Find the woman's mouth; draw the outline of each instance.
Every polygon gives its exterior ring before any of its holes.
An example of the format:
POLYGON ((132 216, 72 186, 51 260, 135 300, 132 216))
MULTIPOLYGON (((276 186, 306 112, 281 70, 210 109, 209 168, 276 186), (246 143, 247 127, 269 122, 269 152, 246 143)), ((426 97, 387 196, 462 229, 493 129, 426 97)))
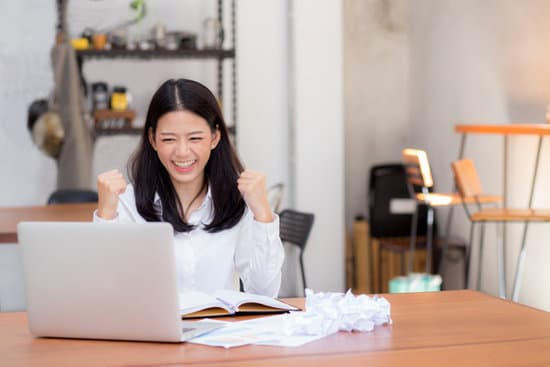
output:
POLYGON ((194 160, 176 161, 171 161, 174 165, 177 172, 182 173, 187 173, 191 171, 194 167, 197 161, 195 158, 194 160))

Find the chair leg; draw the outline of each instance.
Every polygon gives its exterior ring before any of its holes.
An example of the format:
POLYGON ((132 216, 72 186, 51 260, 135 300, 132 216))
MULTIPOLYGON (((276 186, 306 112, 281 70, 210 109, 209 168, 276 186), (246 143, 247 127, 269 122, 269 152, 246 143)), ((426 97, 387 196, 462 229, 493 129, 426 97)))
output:
POLYGON ((433 232, 434 214, 434 210, 432 206, 428 206, 427 219, 427 227, 426 250, 426 273, 429 274, 431 273, 432 264, 433 240, 433 232))
POLYGON ((378 264, 378 288, 375 293, 382 293, 382 247, 380 242, 379 241, 378 252, 377 260, 378 264))
POLYGON ((468 245, 466 249, 465 265, 464 284, 464 288, 467 289, 469 288, 469 275, 471 259, 472 250, 474 237, 475 227, 476 222, 472 222, 470 228, 469 240, 468 245))
POLYGON ((512 294, 512 301, 517 302, 519 297, 519 292, 521 283, 521 279, 524 262, 525 260, 526 250, 525 246, 528 227, 528 223, 526 221, 524 228, 520 250, 516 267, 516 273, 515 273, 513 289, 512 294))
MULTIPOLYGON (((505 260, 505 246, 504 241, 502 235, 502 229, 499 234, 499 231, 497 227, 497 242, 498 260, 499 282, 499 294, 500 298, 506 299, 506 281, 505 260)), ((503 228, 505 222, 501 222, 499 226, 496 226, 503 228)))
POLYGON ((305 297, 305 290, 307 287, 305 275, 303 260, 303 255, 301 252, 299 258, 300 263, 302 279, 304 295, 305 297))
POLYGON ((415 210, 413 214, 411 226, 410 245, 410 250, 408 269, 408 273, 412 273, 413 271, 414 258, 415 254, 415 250, 417 234, 418 212, 418 204, 416 204, 415 210))
POLYGON ((373 249, 372 246, 373 246, 372 241, 372 237, 370 234, 370 229, 369 227, 369 231, 367 234, 367 246, 368 262, 367 262, 369 267, 368 271, 369 277, 369 284, 370 290, 368 291, 375 294, 374 269, 373 249))
MULTIPOLYGON (((441 252, 440 259, 438 267, 437 272, 443 276, 445 263, 445 259, 448 249, 448 245, 450 234, 450 229, 452 221, 453 213, 453 206, 449 207, 449 212, 447 216, 447 219, 445 229, 445 233, 443 239, 442 251, 441 252)), ((444 289, 445 284, 443 281, 442 285, 442 289, 444 289)))
POLYGON ((480 236, 480 240, 478 252, 478 267, 477 278, 476 289, 479 291, 481 288, 481 279, 483 263, 483 251, 485 232, 485 223, 483 222, 481 223, 480 236))

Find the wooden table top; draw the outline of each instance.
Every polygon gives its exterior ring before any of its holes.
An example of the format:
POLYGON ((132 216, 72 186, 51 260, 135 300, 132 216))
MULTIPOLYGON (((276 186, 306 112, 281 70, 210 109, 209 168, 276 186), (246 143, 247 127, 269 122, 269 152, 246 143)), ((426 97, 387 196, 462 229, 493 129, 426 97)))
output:
POLYGON ((17 243, 17 224, 22 221, 92 221, 93 212, 97 207, 97 203, 79 203, 77 204, 55 204, 42 206, 22 207, 0 207, 0 245, 3 243, 17 243))
POLYGON ((491 134, 514 135, 550 135, 550 124, 460 124, 455 126, 455 131, 459 133, 468 134, 491 134))
MULTIPOLYGON (((545 312, 473 291, 464 290, 427 293, 383 295, 391 302, 393 325, 377 326, 373 332, 340 332, 296 348, 250 346, 228 349, 203 346, 189 343, 179 344, 34 338, 28 333, 26 313, 0 313, 0 360, 7 366, 176 366, 183 365, 236 366, 341 366, 480 366, 550 366, 550 313, 545 312)), ((303 298, 289 301, 296 305, 303 305, 303 298)))

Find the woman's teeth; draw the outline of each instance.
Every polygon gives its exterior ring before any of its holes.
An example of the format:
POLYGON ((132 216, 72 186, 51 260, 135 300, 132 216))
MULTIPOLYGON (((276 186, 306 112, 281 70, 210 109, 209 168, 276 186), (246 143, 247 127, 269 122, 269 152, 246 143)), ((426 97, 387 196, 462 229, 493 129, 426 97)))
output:
POLYGON ((185 161, 179 162, 174 162, 175 165, 181 168, 185 168, 189 167, 195 163, 197 161, 195 160, 189 160, 185 161))

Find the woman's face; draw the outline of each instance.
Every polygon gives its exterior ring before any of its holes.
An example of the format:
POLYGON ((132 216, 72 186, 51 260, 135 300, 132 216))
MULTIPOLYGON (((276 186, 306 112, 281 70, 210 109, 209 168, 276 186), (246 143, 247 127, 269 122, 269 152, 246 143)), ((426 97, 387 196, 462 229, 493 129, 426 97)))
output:
POLYGON ((204 179, 204 169, 209 159, 211 152, 216 146, 221 138, 218 129, 213 134, 205 119, 189 111, 183 110, 166 113, 159 118, 155 134, 150 130, 149 139, 159 158, 171 178, 173 184, 177 188, 196 190, 201 187, 204 179))

